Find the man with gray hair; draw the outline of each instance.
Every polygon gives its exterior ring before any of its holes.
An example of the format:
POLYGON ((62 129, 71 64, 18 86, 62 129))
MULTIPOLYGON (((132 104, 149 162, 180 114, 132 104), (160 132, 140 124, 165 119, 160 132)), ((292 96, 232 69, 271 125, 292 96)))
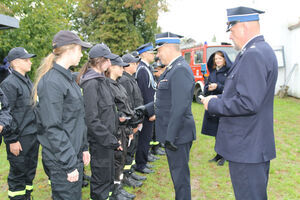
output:
POLYGON ((169 167, 176 194, 176 200, 191 200, 190 173, 188 164, 189 160, 189 153, 193 142, 196 138, 196 132, 194 119, 191 111, 191 107, 195 82, 191 68, 181 55, 179 43, 181 36, 168 32, 156 35, 156 41, 157 55, 163 65, 166 65, 166 69, 162 75, 160 76, 157 88, 155 101, 155 113, 156 117, 155 126, 158 141, 165 144, 169 167))
POLYGON ((270 164, 270 160, 274 159, 276 156, 273 125, 273 113, 274 93, 278 70, 277 60, 274 52, 268 43, 265 42, 264 38, 260 33, 259 14, 264 12, 252 8, 244 7, 236 7, 238 8, 227 9, 228 23, 227 31, 230 31, 230 37, 233 41, 236 49, 241 50, 229 71, 225 84, 223 94, 216 96, 209 96, 201 100, 205 108, 211 115, 215 115, 220 117, 215 149, 215 151, 229 161, 229 167, 231 179, 236 199, 239 200, 267 200, 267 188, 270 164))

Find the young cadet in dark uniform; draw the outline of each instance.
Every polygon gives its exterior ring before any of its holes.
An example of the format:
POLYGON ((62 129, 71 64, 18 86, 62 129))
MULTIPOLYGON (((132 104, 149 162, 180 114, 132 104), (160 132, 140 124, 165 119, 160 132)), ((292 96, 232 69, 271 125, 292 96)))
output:
POLYGON ((5 140, 7 152, 7 158, 10 164, 10 169, 8 177, 8 187, 9 185, 8 195, 10 199, 30 199, 31 193, 33 189, 33 180, 35 176, 38 159, 39 144, 37 140, 37 133, 36 118, 32 104, 32 99, 31 97, 33 85, 26 73, 30 71, 32 63, 29 59, 37 55, 30 54, 22 47, 17 47, 10 50, 7 57, 9 62, 13 69, 12 73, 1 83, 1 87, 8 100, 8 103, 10 107, 13 120, 8 138, 4 138, 5 140))
MULTIPOLYGON (((133 110, 139 106, 143 105, 143 98, 139 87, 135 78, 135 75, 140 58, 136 58, 131 54, 126 54, 122 56, 123 62, 129 63, 129 66, 124 68, 123 75, 118 81, 126 90, 128 96, 130 107, 133 110)), ((134 171, 132 167, 135 163, 134 157, 137 149, 139 133, 139 129, 142 127, 142 123, 141 123, 134 127, 133 128, 133 138, 130 142, 127 152, 124 170, 124 174, 125 176, 123 181, 129 186, 136 187, 142 183, 136 181, 142 181, 146 179, 146 177, 137 175, 134 171)))
MULTIPOLYGON (((222 94, 224 88, 224 84, 227 76, 227 72, 230 68, 232 64, 226 52, 220 51, 215 51, 209 58, 207 63, 207 67, 209 71, 210 74, 207 81, 206 82, 204 88, 204 94, 205 96, 212 95, 217 95, 222 94)), ((201 133, 207 135, 211 136, 216 137, 218 129, 219 118, 217 116, 211 115, 206 111, 205 111, 203 119, 202 128, 201 133)), ((225 160, 221 155, 217 154, 213 159, 209 160, 209 162, 217 162, 218 167, 219 166, 223 166, 225 162, 225 160)))
POLYGON ((240 51, 228 73, 224 88, 223 95, 205 97, 202 101, 206 110, 210 113, 220 117, 215 149, 215 151, 229 161, 229 169, 236 200, 267 200, 267 188, 270 164, 270 161, 276 157, 273 126, 273 112, 274 94, 278 71, 278 66, 276 57, 273 50, 260 33, 259 14, 265 12, 246 7, 236 7, 238 8, 227 9, 228 23, 227 31, 230 31, 230 37, 233 41, 236 49, 240 51))
POLYGON ((38 69, 34 89, 34 101, 36 105, 38 124, 38 139, 42 146, 42 157, 44 165, 49 171, 49 177, 51 181, 52 196, 53 200, 81 200, 82 179, 83 171, 83 165, 88 165, 90 160, 86 135, 87 129, 84 121, 85 115, 82 94, 69 68, 72 66, 77 66, 82 56, 81 48, 88 48, 92 46, 88 43, 84 42, 75 34, 70 31, 59 31, 54 37, 52 42, 53 50, 44 60, 38 69))
MULTIPOLYGON (((153 47, 151 43, 147 43, 139 47, 137 50, 141 58, 141 60, 138 66, 137 71, 135 75, 137 82, 142 94, 144 104, 148 104, 154 100, 154 96, 156 85, 150 66, 150 63, 154 61, 155 56, 153 51, 153 47)), ((152 137, 153 127, 153 122, 146 118, 145 117, 143 124, 142 130, 139 134, 137 150, 136 155, 136 171, 143 173, 153 173, 154 171, 146 167, 148 160, 148 154, 150 146, 150 142, 152 137)))
POLYGON ((123 179, 123 171, 125 164, 125 160, 127 152, 128 139, 133 140, 133 129, 129 126, 128 121, 133 118, 134 114, 134 110, 132 110, 129 102, 127 93, 124 87, 116 81, 122 76, 124 69, 122 69, 130 65, 127 63, 123 62, 122 58, 118 56, 117 58, 111 60, 111 65, 106 72, 106 76, 109 77, 110 88, 114 98, 114 101, 117 107, 119 119, 119 122, 116 137, 120 142, 122 147, 121 151, 119 150, 115 151, 115 193, 119 193, 124 196, 131 199, 136 197, 134 195, 129 193, 122 188, 121 183, 123 179))
POLYGON ((3 136, 9 140, 8 137, 9 132, 12 119, 11 115, 10 114, 10 109, 8 103, 8 101, 5 95, 1 89, 0 87, 0 146, 2 142, 2 136, 3 136))
POLYGON ((90 184, 90 195, 91 199, 95 200, 116 199, 112 196, 112 192, 114 188, 114 150, 122 148, 115 135, 117 130, 118 118, 113 96, 110 90, 109 82, 104 73, 111 64, 110 60, 119 56, 111 53, 110 49, 104 44, 97 44, 90 49, 89 56, 89 60, 80 71, 80 85, 83 90, 84 104, 86 115, 86 122, 88 129, 88 138, 91 155, 91 172, 92 172, 90 184))
POLYGON ((193 142, 196 138, 195 122, 191 110, 191 106, 193 99, 194 84, 195 85, 193 73, 190 67, 181 55, 179 44, 181 36, 168 32, 156 35, 157 55, 161 61, 162 64, 166 65, 166 70, 160 77, 156 93, 155 106, 155 113, 156 117, 155 124, 156 132, 158 141, 165 144, 166 152, 170 171, 176 194, 175 196, 176 200, 191 200, 190 174, 188 165, 189 159, 189 153, 193 142))

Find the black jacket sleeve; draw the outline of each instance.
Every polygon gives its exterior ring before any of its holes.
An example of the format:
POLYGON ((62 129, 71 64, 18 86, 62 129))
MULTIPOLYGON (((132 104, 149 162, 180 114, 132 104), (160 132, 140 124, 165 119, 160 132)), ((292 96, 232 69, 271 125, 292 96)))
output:
MULTIPOLYGON (((100 119, 101 114, 98 106, 98 102, 102 100, 100 98, 99 100, 98 92, 99 88, 98 85, 97 80, 92 80, 88 81, 82 85, 83 90, 84 104, 86 116, 86 122, 88 129, 88 134, 99 144, 105 147, 114 149, 120 145, 117 144, 119 144, 117 139, 109 130, 105 125, 105 123, 100 119)), ((112 119, 108 119, 106 120, 110 120, 112 119)))
MULTIPOLYGON (((9 134, 10 125, 12 120, 12 118, 10 114, 10 108, 9 108, 7 99, 5 95, 1 89, 0 90, 0 125, 3 126, 2 132, 0 132, 4 137, 7 137, 7 134, 9 134)), ((0 135, 0 145, 1 143, 2 138, 0 135)))
MULTIPOLYGON (((7 101, 10 108, 10 111, 14 109, 16 103, 17 97, 17 89, 14 85, 10 84, 5 83, 7 82, 2 82, 1 87, 3 91, 3 92, 7 98, 7 101)), ((2 135, 4 136, 4 142, 8 144, 17 142, 18 140, 19 135, 18 126, 17 120, 15 119, 13 115, 11 115, 11 123, 9 129, 6 130, 6 134, 2 135)))

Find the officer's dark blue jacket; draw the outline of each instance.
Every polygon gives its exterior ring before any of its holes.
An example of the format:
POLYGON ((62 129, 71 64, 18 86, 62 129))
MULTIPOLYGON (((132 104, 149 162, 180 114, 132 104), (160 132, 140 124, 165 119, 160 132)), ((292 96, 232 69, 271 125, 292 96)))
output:
POLYGON ((194 87, 195 83, 193 74, 191 69, 182 56, 180 56, 170 65, 160 77, 156 93, 155 110, 156 117, 155 124, 156 132, 158 141, 163 143, 167 140, 176 144, 182 144, 190 142, 196 139, 196 133, 195 124, 191 109, 192 100, 193 100, 194 87))
POLYGON ((54 163, 59 168, 63 170, 67 173, 73 172, 82 160, 82 152, 88 150, 87 137, 87 130, 84 119, 85 115, 82 93, 74 78, 72 76, 72 72, 55 63, 54 63, 52 68, 41 78, 38 85, 37 92, 39 101, 38 101, 36 106, 38 126, 39 130, 38 135, 38 139, 42 146, 42 151, 43 159, 54 163))
POLYGON ((0 125, 3 126, 3 129, 0 136, 0 144, 1 146, 2 138, 2 134, 5 137, 7 137, 7 134, 9 134, 10 125, 12 120, 12 118, 10 114, 10 110, 7 99, 5 95, 1 89, 0 87, 0 125))
POLYGON ((154 100, 155 86, 156 82, 155 84, 154 78, 152 74, 150 66, 149 66, 145 63, 142 61, 140 61, 136 74, 136 79, 139 87, 141 91, 144 102, 146 104, 153 101, 154 100))
POLYGON ((216 98, 210 100, 208 106, 208 110, 210 114, 214 114, 220 116, 218 131, 215 149, 217 153, 223 156, 227 160, 242 163, 258 163, 268 161, 276 157, 273 124, 273 106, 275 86, 277 78, 278 68, 277 60, 273 50, 265 41, 263 36, 257 36, 247 43, 246 45, 238 55, 235 61, 229 71, 225 84, 223 94, 216 98))
POLYGON ((6 143, 13 143, 17 141, 19 137, 31 134, 37 134, 36 117, 33 107, 32 99, 31 97, 33 84, 27 75, 24 76, 17 71, 13 70, 11 74, 2 82, 0 86, 2 89, 8 100, 9 106, 11 110, 11 114, 13 119, 11 125, 10 134, 6 137, 3 138, 6 143))
MULTIPOLYGON (((218 95, 222 93, 223 91, 225 81, 227 76, 227 72, 230 68, 232 64, 232 63, 228 56, 226 52, 220 51, 223 53, 226 63, 227 64, 217 71, 217 70, 212 68, 213 66, 214 57, 216 52, 211 55, 207 63, 208 71, 209 69, 210 74, 207 81, 206 82, 204 88, 204 94, 205 96, 212 95, 218 95), (210 83, 217 83, 217 87, 216 89, 212 91, 208 91, 208 88, 210 83)), ((204 135, 216 136, 218 128, 219 117, 218 119, 218 117, 214 115, 210 115, 206 110, 204 116, 203 120, 201 133, 206 134, 204 135)))

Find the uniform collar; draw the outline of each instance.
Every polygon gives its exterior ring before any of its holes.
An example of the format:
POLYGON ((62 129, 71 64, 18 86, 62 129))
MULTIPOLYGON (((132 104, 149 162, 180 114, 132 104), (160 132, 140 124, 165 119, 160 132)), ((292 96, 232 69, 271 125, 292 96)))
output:
POLYGON ((241 52, 244 52, 246 49, 247 48, 251 45, 257 40, 255 39, 262 38, 264 37, 260 34, 258 35, 257 35, 253 37, 249 40, 248 39, 248 43, 247 41, 244 46, 242 48, 241 52))
POLYGON ((70 70, 68 69, 66 69, 60 65, 56 63, 53 63, 53 68, 58 71, 71 81, 73 80, 72 78, 72 74, 70 70))
POLYGON ((167 67, 167 69, 171 69, 172 68, 172 64, 180 57, 182 56, 180 54, 179 56, 174 58, 169 64, 167 67))
POLYGON ((149 63, 142 59, 141 58, 141 62, 143 62, 148 68, 150 66, 149 63))
POLYGON ((20 73, 15 70, 12 70, 12 74, 13 74, 20 79, 26 83, 28 82, 29 78, 27 74, 26 73, 24 77, 21 73, 20 73))
POLYGON ((124 76, 135 79, 134 76, 134 74, 132 75, 125 71, 123 73, 124 76))

